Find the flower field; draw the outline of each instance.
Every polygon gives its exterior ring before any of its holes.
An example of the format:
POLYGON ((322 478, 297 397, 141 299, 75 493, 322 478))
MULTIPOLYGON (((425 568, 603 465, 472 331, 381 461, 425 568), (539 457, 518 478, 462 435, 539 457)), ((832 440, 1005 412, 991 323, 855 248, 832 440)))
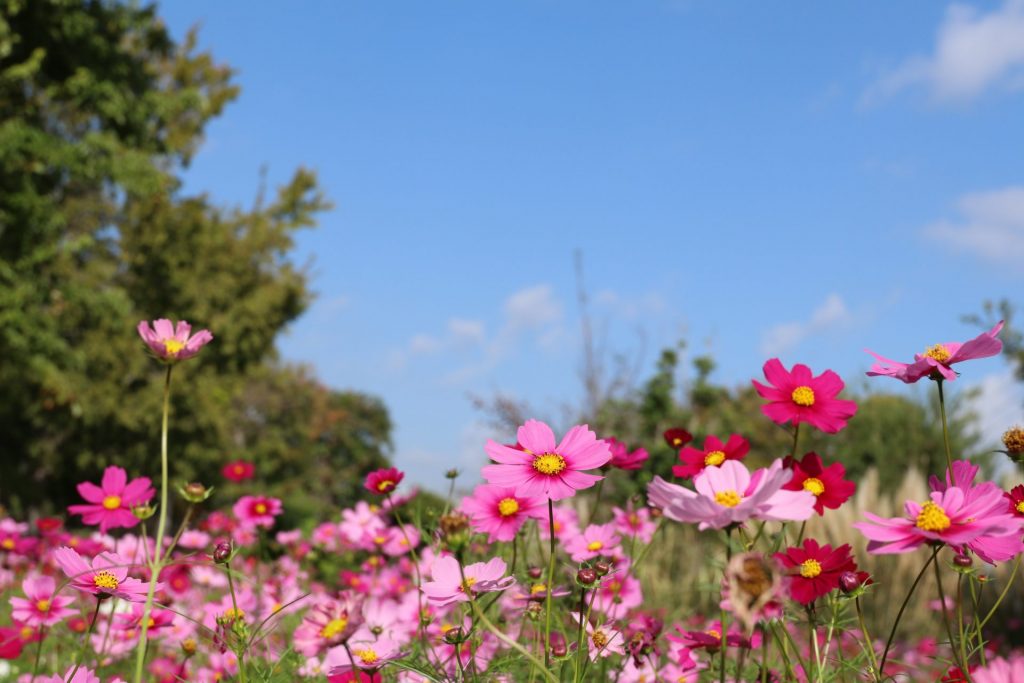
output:
MULTIPOLYGON (((946 431, 945 384, 956 380, 964 362, 1001 353, 1001 323, 968 342, 934 344, 905 364, 879 356, 868 375, 935 384, 946 443, 944 472, 907 472, 897 502, 879 495, 872 475, 853 482, 842 465, 801 449, 802 436, 813 430, 833 436, 857 418, 857 403, 840 397, 846 383, 834 372, 768 360, 753 385, 762 400, 763 417, 789 432, 792 448, 761 468, 747 466, 751 446, 743 434, 709 435, 699 443, 682 427, 650 435, 679 452, 676 466, 654 475, 645 493, 620 504, 601 502, 605 480, 632 477, 649 465, 647 449, 578 424, 560 435, 538 419, 520 425, 514 443, 484 442, 482 483, 462 498, 453 495, 461 473, 450 471, 451 489, 440 510, 424 507, 397 468, 366 472, 362 499, 346 501, 334 516, 302 529, 281 528, 282 501, 261 492, 259 468, 247 460, 224 461, 222 478, 245 492, 227 509, 210 509, 210 483, 180 482, 174 472, 171 398, 188 380, 186 361, 217 340, 209 331, 159 320, 138 325, 138 335, 164 375, 161 449, 150 472, 129 472, 113 463, 76 486, 81 500, 62 517, 0 518, 0 677, 20 683, 346 681, 481 681, 675 683, 702 681, 971 681, 982 683, 1024 681, 1024 652, 1014 649, 1013 634, 1022 622, 1019 564, 1024 550, 1024 485, 985 480, 978 465, 953 454, 946 431)), ((1024 452, 1024 429, 1004 433, 1005 453, 1015 462, 1024 452)))

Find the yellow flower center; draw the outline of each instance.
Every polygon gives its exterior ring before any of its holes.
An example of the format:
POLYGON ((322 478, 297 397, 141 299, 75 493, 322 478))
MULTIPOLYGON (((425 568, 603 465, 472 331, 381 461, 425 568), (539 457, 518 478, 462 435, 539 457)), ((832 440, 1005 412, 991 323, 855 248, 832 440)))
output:
POLYGON ((721 639, 721 632, 715 629, 705 631, 704 633, 720 641, 721 639))
POLYGON ((534 458, 532 465, 535 470, 546 475, 555 475, 559 474, 566 469, 566 463, 562 456, 555 453, 545 453, 534 458))
POLYGON ((173 356, 177 355, 185 347, 185 343, 182 342, 175 339, 168 339, 163 341, 167 354, 173 356))
POLYGON ((794 389, 791 395, 793 402, 800 406, 807 407, 814 405, 815 401, 815 395, 813 390, 810 386, 803 385, 794 389))
POLYGON ((821 564, 817 560, 809 559, 800 564, 800 575, 805 578, 814 578, 821 574, 822 570, 821 564))
POLYGON ((387 540, 386 536, 381 536, 377 535, 379 536, 375 536, 373 540, 375 544, 379 545, 383 545, 387 540))
POLYGON ((257 503, 254 507, 255 513, 259 515, 263 515, 267 513, 268 509, 264 503, 257 503))
POLYGON ((322 629, 320 633, 324 639, 332 639, 344 631, 348 624, 348 620, 343 618, 336 618, 329 621, 322 629))
POLYGON ((805 479, 802 485, 803 489, 810 492, 816 496, 820 496, 824 493, 825 489, 823 482, 820 479, 813 477, 805 479))
POLYGON ((93 580, 94 586, 97 588, 112 590, 116 590, 119 586, 119 582, 115 575, 108 571, 100 571, 94 575, 93 580))
POLYGON ((111 495, 104 498, 102 502, 102 506, 106 509, 111 511, 120 508, 121 504, 121 498, 115 495, 111 495))
POLYGON ((364 649, 357 650, 353 653, 362 660, 364 665, 372 665, 378 662, 379 656, 372 648, 368 647, 364 649))
POLYGON ((40 612, 49 612, 51 605, 51 601, 47 599, 41 599, 36 602, 36 609, 40 612))
POLYGON ((603 542, 595 540, 589 543, 587 547, 588 551, 594 552, 602 549, 604 545, 603 542))
POLYGON ((382 492, 386 492, 395 487, 395 483, 391 480, 383 480, 377 485, 378 491, 382 492))
POLYGON ((596 630, 592 633, 591 638, 593 643, 597 649, 602 649, 608 644, 609 640, 608 636, 601 630, 596 630))
POLYGON ((916 519, 916 526, 924 531, 939 532, 946 531, 951 525, 951 520, 942 508, 933 502, 929 501, 922 505, 921 509, 916 519))
POLYGON ((1024 514, 1024 500, 1023 500, 1016 503, 1015 508, 1018 513, 1024 514))
POLYGON ((245 614, 243 610, 233 608, 227 608, 224 613, 224 617, 231 620, 239 620, 243 619, 245 614))
POLYGON ((705 466, 717 466, 726 460, 726 454, 720 450, 715 450, 706 454, 704 460, 705 466))
POLYGON ((530 590, 532 596, 546 591, 546 584, 540 583, 532 586, 530 590))
POLYGON ((683 442, 683 440, 679 437, 673 437, 672 442, 673 446, 680 446, 683 442))
POLYGON ((925 357, 931 358, 940 363, 945 363, 950 358, 951 354, 945 346, 941 344, 937 344, 927 348, 922 355, 925 357))
POLYGON ((245 470, 244 466, 240 464, 236 464, 233 469, 235 474, 240 475, 244 474, 245 470))
POLYGON ((726 507, 736 507, 741 502, 742 498, 735 490, 726 490, 715 493, 715 501, 719 504, 726 507))
POLYGON ((516 514, 520 508, 518 501, 516 499, 509 497, 510 498, 505 498, 499 501, 498 506, 498 511, 501 516, 508 517, 516 514))
POLYGON ((0 543, 0 547, 2 547, 6 550, 13 550, 16 545, 15 541, 11 538, 6 538, 0 543))
POLYGON ((470 592, 471 588, 477 581, 476 577, 467 577, 460 588, 463 592, 468 594, 470 592))

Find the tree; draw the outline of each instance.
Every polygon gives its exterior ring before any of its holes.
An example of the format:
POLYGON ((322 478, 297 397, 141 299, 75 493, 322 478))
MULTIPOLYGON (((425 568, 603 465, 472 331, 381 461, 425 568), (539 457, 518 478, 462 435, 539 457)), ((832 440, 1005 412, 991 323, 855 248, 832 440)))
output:
POLYGON ((104 464, 120 464, 136 475, 155 473, 162 370, 144 354, 133 329, 139 319, 183 318, 214 331, 216 341, 175 371, 171 447, 176 472, 214 482, 221 462, 240 453, 253 456, 282 491, 294 490, 306 510, 329 501, 330 471, 364 469, 383 462, 390 447, 390 423, 384 406, 370 397, 327 390, 305 370, 279 364, 273 344, 278 333, 305 310, 311 298, 306 274, 289 261, 295 231, 315 225, 317 215, 329 207, 312 172, 301 169, 265 203, 261 188, 251 209, 216 207, 206 195, 185 196, 179 176, 201 144, 204 126, 240 93, 229 69, 196 49, 195 33, 177 46, 152 8, 94 0, 0 0, 0 297, 0 383, 0 433, 4 434, 0 478, 0 500, 17 507, 47 506, 59 510, 74 497, 74 482, 97 477, 104 464), (294 478, 312 462, 322 471, 312 488, 294 478))

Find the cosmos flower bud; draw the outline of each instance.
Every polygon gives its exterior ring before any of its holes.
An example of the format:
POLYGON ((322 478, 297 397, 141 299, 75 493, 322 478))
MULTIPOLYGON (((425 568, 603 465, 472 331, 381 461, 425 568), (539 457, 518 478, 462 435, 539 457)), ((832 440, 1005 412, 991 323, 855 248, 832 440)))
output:
POLYGON ((232 550, 231 542, 219 542, 215 548, 213 555, 213 561, 218 564, 227 564, 231 558, 232 550))
POLYGON ((589 567, 584 567, 579 569, 576 575, 576 580, 579 585, 585 587, 589 587, 594 585, 598 578, 596 570, 589 567))
POLYGON ((609 573, 611 569, 611 565, 607 562, 601 561, 594 563, 593 567, 596 573, 597 577, 604 577, 609 573))
POLYGON ((208 488, 198 482, 192 482, 178 488, 179 492, 183 499, 192 504, 198 504, 207 500, 213 493, 213 487, 208 488))
POLYGON ((197 643, 195 639, 191 638, 187 638, 181 642, 181 649, 186 658, 188 658, 196 654, 197 650, 197 643))
POLYGON ((972 558, 969 555, 957 553, 954 557, 953 561, 956 566, 960 568, 968 568, 972 566, 973 562, 972 558))
POLYGON ((847 594, 851 593, 861 586, 861 581, 856 572, 852 571, 845 571, 839 578, 839 585, 842 591, 847 594))
POLYGON ((465 639, 463 631, 461 627, 452 627, 444 633, 443 638, 444 642, 451 645, 457 645, 465 641, 465 639))
POLYGON ((535 579, 540 579, 542 575, 542 569, 538 567, 529 567, 528 572, 530 578, 535 579))
POLYGON ((553 631, 550 635, 549 645, 552 656, 556 658, 565 657, 568 653, 568 648, 565 637, 561 632, 553 631))
POLYGON ((470 539, 469 520, 468 515, 456 510, 441 516, 439 520, 439 529, 442 541, 449 550, 456 553, 464 548, 470 539))
POLYGON ((445 476, 447 479, 454 480, 459 476, 459 470, 453 468, 446 471, 445 476))
POLYGON ((1012 460, 1019 461, 1024 455, 1024 428, 1018 426, 1014 426, 1006 431, 1002 437, 1002 441, 1006 449, 1006 453, 1012 460))
POLYGON ((143 521, 149 519, 155 514, 156 509, 153 505, 144 504, 135 506, 132 509, 132 514, 138 519, 143 521))

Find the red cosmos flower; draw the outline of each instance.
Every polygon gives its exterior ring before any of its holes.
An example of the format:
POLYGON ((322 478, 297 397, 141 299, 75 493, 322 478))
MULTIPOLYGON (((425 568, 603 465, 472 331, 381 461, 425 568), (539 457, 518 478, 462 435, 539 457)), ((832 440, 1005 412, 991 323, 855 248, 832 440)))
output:
POLYGON ((684 464, 673 466, 673 475, 682 478, 694 477, 709 466, 719 466, 727 460, 742 460, 749 451, 749 442, 740 436, 733 433, 725 444, 716 436, 708 436, 705 440, 703 450, 688 445, 679 452, 679 459, 684 464))
POLYGON ((1012 489, 1007 493, 1004 494, 1009 503, 1010 509, 1013 514, 1019 517, 1024 517, 1024 485, 1018 485, 1012 489))
POLYGON ((663 433, 663 437, 670 448, 680 448, 693 440, 693 435, 685 429, 679 428, 670 428, 663 433))
POLYGON ((254 477, 255 471, 255 467, 253 463, 249 461, 239 459, 225 464, 222 470, 222 475, 227 479, 234 482, 240 482, 248 480, 254 477))
POLYGON ((814 539, 806 539, 801 547, 790 547, 783 553, 776 553, 775 558, 791 573, 790 596, 797 602, 808 605, 818 598, 827 594, 839 586, 840 576, 845 572, 856 572, 856 566, 850 554, 850 546, 846 544, 834 549, 829 545, 820 546, 814 539))
POLYGON ((36 520, 36 526, 39 533, 45 536, 58 532, 61 528, 63 524, 63 520, 58 517, 41 517, 36 520))
POLYGON ((787 459, 786 465, 791 467, 794 473, 793 478, 782 488, 788 490, 807 490, 816 496, 815 509, 819 515, 823 515, 824 508, 837 509, 851 497, 856 490, 856 483, 842 479, 845 475, 845 467, 839 462, 824 468, 821 458, 815 452, 809 452, 799 461, 787 459))
POLYGON ((778 425, 791 422, 795 425, 805 422, 826 433, 836 433, 845 427, 848 420, 857 412, 856 402, 835 398, 846 385, 835 372, 828 370, 815 378, 807 366, 800 364, 793 366, 792 372, 786 370, 778 358, 767 361, 763 367, 764 374, 770 385, 764 385, 753 379, 753 384, 758 393, 770 402, 762 406, 762 412, 778 425))
POLYGON ((630 451, 627 445, 623 442, 612 437, 604 439, 611 451, 612 457, 608 464, 614 467, 624 470, 636 470, 641 468, 642 464, 648 460, 649 456, 647 450, 641 447, 634 450, 630 451))
MULTIPOLYGON (((22 638, 22 629, 17 627, 0 627, 0 659, 5 659, 10 660, 19 658, 23 648, 28 640, 22 638)), ((34 631, 30 628, 26 627, 30 633, 34 631)))
POLYGON ((380 469, 369 473, 365 479, 364 486, 370 492, 377 495, 385 495, 393 491, 404 478, 404 473, 393 467, 392 468, 380 469))

